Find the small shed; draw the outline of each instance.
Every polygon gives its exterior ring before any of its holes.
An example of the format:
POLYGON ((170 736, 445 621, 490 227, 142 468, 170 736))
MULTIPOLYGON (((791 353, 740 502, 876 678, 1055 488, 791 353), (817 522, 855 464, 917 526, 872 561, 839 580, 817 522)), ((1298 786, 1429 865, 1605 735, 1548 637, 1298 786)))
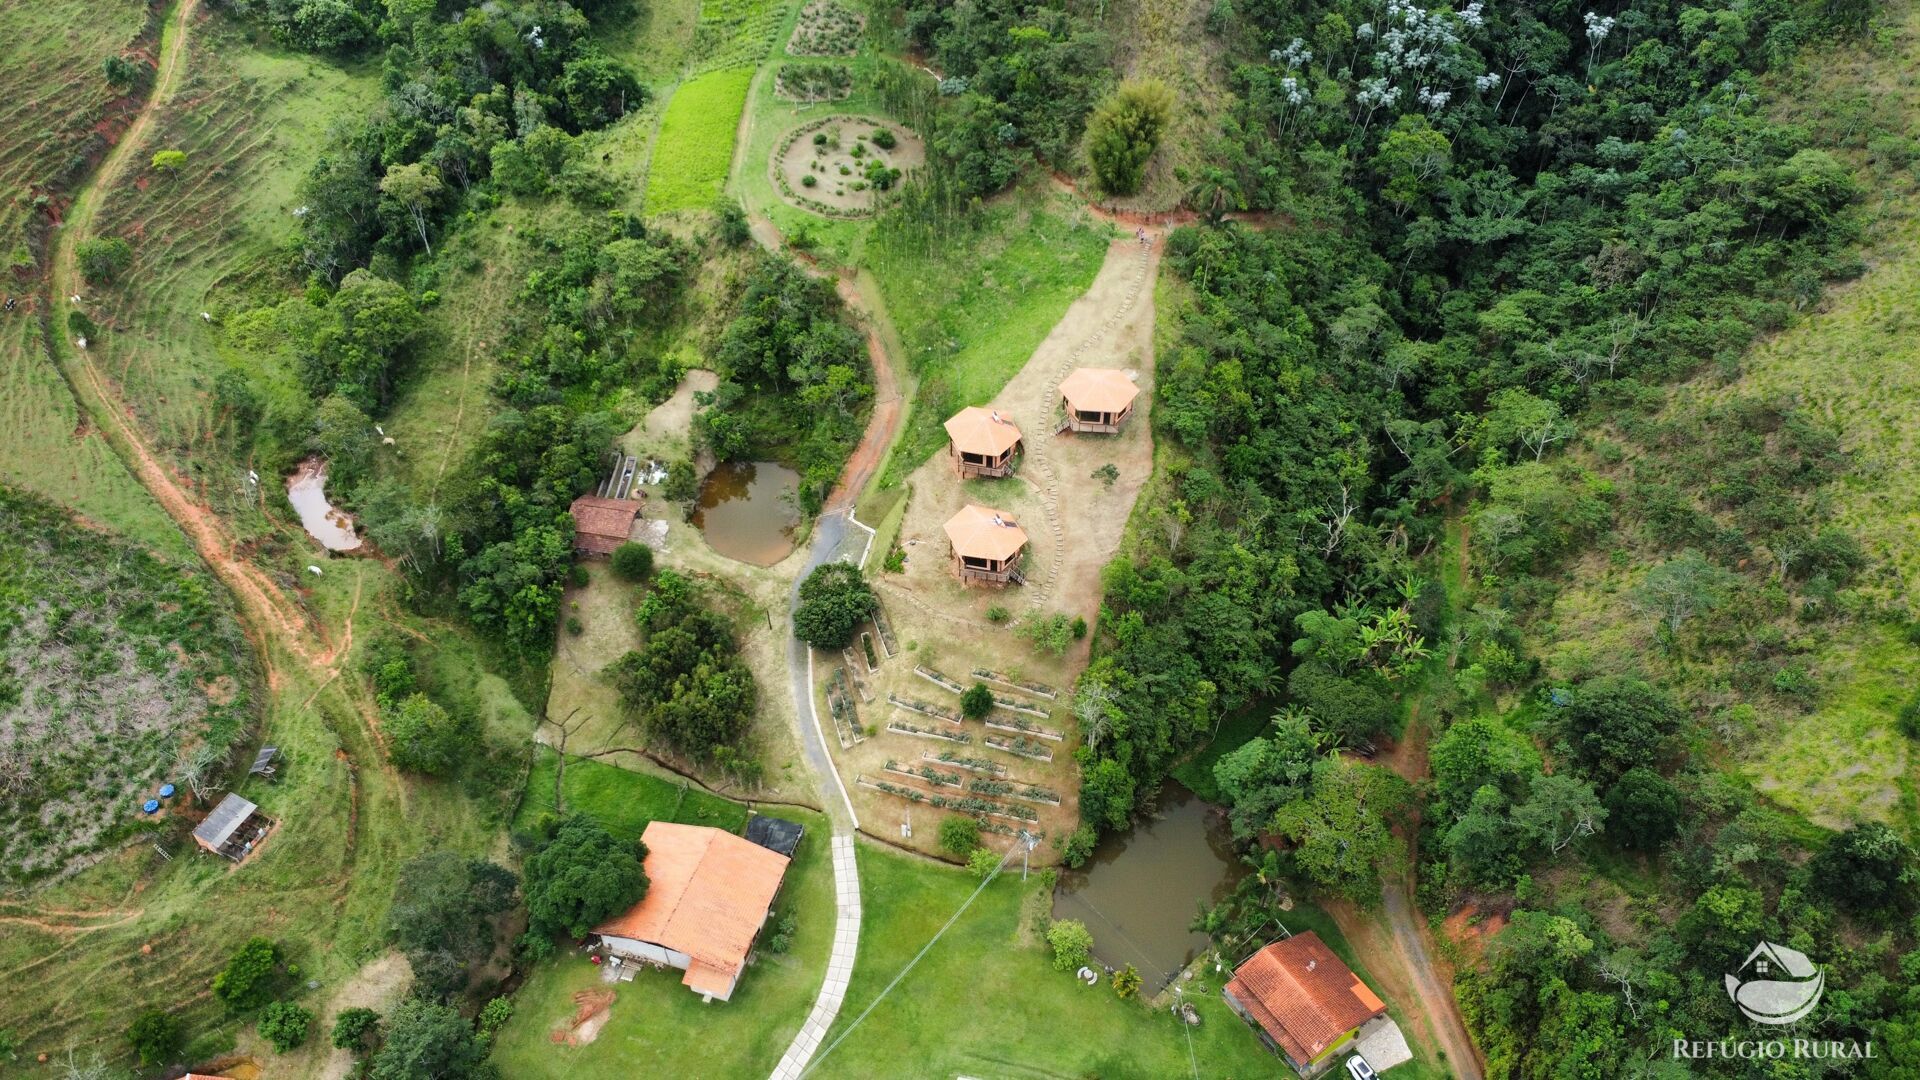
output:
POLYGON ((575 523, 576 535, 574 545, 577 554, 606 557, 629 540, 633 524, 644 508, 644 503, 637 500, 610 498, 593 495, 582 495, 571 504, 570 511, 575 523))
POLYGON ((967 407, 949 419, 944 425, 949 437, 949 455, 958 475, 963 479, 976 477, 1003 478, 1013 475, 1015 456, 1022 451, 1021 431, 998 411, 979 407, 967 407))
POLYGON ((1075 432, 1118 433, 1131 415, 1139 388, 1126 372, 1114 369, 1081 368, 1075 370, 1062 381, 1059 388, 1066 417, 1064 426, 1075 432))
POLYGON ((800 824, 783 819, 764 815, 755 815, 747 824, 744 835, 748 841, 789 858, 793 857, 804 833, 804 828, 800 824))
POLYGON ((193 839, 203 849, 237 861, 244 858, 271 827, 272 822, 260 813, 255 803, 229 792, 193 832, 193 839))
POLYGON ((976 582, 1002 586, 1010 582, 1025 583, 1017 565, 1028 542, 1028 536, 1011 514, 969 503, 943 526, 950 542, 954 569, 964 584, 976 582))

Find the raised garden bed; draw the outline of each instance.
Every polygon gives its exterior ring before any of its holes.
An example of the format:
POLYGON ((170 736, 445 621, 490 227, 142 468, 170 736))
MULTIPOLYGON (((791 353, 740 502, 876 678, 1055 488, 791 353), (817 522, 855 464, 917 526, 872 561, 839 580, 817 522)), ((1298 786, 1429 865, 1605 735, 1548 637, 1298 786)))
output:
POLYGON ((993 802, 973 796, 950 796, 908 788, 883 780, 872 780, 860 775, 855 784, 926 805, 1023 822, 1037 821, 1038 813, 1027 807, 993 802))
POLYGON ((869 674, 874 674, 878 672, 879 661, 874 647, 872 634, 868 632, 862 632, 860 641, 869 674))
POLYGON ((931 752, 923 752, 922 760, 936 761, 955 768, 1000 777, 1007 776, 1007 770, 1005 766, 989 760, 962 756, 950 751, 941 751, 936 755, 931 752))
POLYGON ((1016 690, 1051 700, 1057 699, 1058 693, 1055 689, 1042 683, 1021 681, 1005 674, 982 668, 973 668, 971 674, 975 677, 987 682, 994 683, 1016 690))
POLYGON ((1027 735, 1056 742, 1064 741, 1064 734, 1031 723, 1016 717, 1006 721, 1001 721, 990 718, 983 722, 987 727, 1000 730, 1013 731, 1027 735))
POLYGON ((965 785, 960 773, 943 773, 929 766, 922 766, 916 770, 889 759, 884 767, 887 772, 923 781, 936 787, 946 787, 959 788, 965 785))
POLYGON ((994 695, 993 701, 997 707, 1011 711, 1042 718, 1050 718, 1051 714, 1047 711, 1038 707, 996 695, 994 695))
POLYGON ((967 782, 966 787, 970 793, 985 796, 1019 799, 1049 805, 1060 805, 1061 800, 1058 794, 1041 787, 1005 780, 974 779, 967 782))
POLYGON ((957 713, 926 702, 904 698, 890 692, 888 696, 889 702, 901 708, 923 715, 943 720, 956 725, 962 723, 962 717, 957 713))
POLYGON ((965 688, 958 683, 935 670, 921 665, 915 665, 914 673, 955 694, 964 694, 965 688))
MULTIPOLYGON (((950 732, 940 731, 929 728, 922 728, 900 720, 889 720, 887 727, 888 731, 922 738, 935 739, 964 744, 972 742, 972 736, 964 732, 950 732)), ((1047 760, 1051 760, 1050 754, 1047 760)))
POLYGON ((995 736, 986 736, 983 743, 988 747, 1028 759, 1049 762, 1053 760, 1052 750, 1024 738, 1007 739, 995 736))
POLYGON ((846 667, 837 667, 830 676, 826 688, 826 696, 836 735, 843 749, 847 749, 864 741, 864 730, 859 720, 857 707, 848 689, 849 677, 846 667))
POLYGON ((898 643, 890 620, 880 599, 876 593, 872 617, 874 624, 879 633, 882 649, 889 660, 899 653, 898 643))

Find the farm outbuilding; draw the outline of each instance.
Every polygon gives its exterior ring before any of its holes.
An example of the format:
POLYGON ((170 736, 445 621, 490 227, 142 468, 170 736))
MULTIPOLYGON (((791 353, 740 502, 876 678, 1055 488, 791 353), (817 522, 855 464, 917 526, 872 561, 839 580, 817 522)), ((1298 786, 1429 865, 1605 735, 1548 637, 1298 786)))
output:
POLYGON ((608 556, 629 540, 634 521, 645 507, 642 501, 588 495, 579 497, 571 504, 570 512, 575 521, 576 535, 574 545, 576 552, 583 555, 608 556))
POLYGON ((1002 511, 969 504, 947 521, 944 527, 950 542, 954 571, 964 583, 978 582, 995 585, 1024 581, 1019 568, 1020 559, 1028 543, 1028 536, 1012 516, 1002 511))
POLYGON ((260 813, 255 803, 229 792, 193 832, 194 841, 205 850, 237 861, 243 859, 272 826, 272 822, 260 813))
POLYGON ((958 475, 964 479, 974 477, 1001 478, 1013 475, 1015 457, 1022 451, 1021 431, 998 411, 977 407, 968 407, 949 419, 944 425, 949 438, 949 455, 958 475))
POLYGON ((1301 1076, 1315 1076, 1330 1066, 1341 1050, 1350 1046, 1358 1029, 1386 1012, 1383 1001, 1311 930, 1265 946, 1240 965, 1224 989, 1224 998, 1233 1011, 1255 1028, 1265 1045, 1279 1052, 1301 1076))
POLYGON ((652 821, 641 835, 648 852, 643 865, 651 884, 639 904, 595 929, 600 948, 622 959, 685 970, 682 983, 708 1000, 729 1000, 779 890, 790 858, 768 847, 716 828, 652 821))
POLYGON ((1126 372, 1114 369, 1080 368, 1072 372, 1060 383, 1059 390, 1066 416, 1064 427, 1074 432, 1118 433, 1131 415, 1139 388, 1126 372))

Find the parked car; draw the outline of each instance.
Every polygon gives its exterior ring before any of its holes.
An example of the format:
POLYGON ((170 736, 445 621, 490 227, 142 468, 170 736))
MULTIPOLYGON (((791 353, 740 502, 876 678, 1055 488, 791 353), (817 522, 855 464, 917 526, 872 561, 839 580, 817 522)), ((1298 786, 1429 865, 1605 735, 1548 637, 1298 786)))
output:
POLYGON ((1379 1075, 1367 1061, 1357 1053, 1346 1061, 1346 1068, 1352 1080, 1379 1080, 1379 1075))

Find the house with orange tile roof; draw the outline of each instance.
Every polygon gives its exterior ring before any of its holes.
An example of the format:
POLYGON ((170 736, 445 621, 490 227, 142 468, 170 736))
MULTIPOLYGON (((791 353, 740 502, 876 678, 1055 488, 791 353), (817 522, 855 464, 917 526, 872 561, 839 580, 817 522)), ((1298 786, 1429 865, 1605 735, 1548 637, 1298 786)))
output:
POLYGON ((645 508, 645 504, 638 500, 600 497, 595 495, 582 495, 571 504, 570 513, 575 523, 575 551, 583 555, 609 556, 620 546, 628 541, 635 520, 645 508))
POLYGON ((629 961, 667 966, 686 972, 681 982, 707 1000, 729 1000, 778 892, 790 860, 788 856, 717 828, 654 821, 648 824, 641 837, 648 851, 643 865, 650 882, 646 896, 631 909, 596 928, 599 945, 605 952, 629 961))
POLYGON ((1267 1046, 1281 1055, 1301 1076, 1314 1076, 1327 1069, 1342 1050, 1350 1047, 1358 1028, 1386 1012, 1384 1004, 1314 932, 1307 931, 1267 945, 1240 964, 1223 992, 1227 1004, 1257 1031, 1267 1046))

